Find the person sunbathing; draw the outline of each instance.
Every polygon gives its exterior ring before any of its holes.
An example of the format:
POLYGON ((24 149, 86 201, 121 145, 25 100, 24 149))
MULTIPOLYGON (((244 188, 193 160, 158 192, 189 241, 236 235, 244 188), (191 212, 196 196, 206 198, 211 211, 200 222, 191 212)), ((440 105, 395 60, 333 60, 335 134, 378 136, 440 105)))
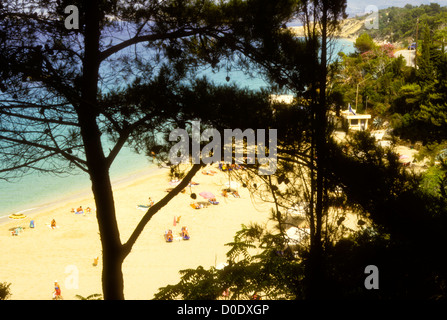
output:
POLYGON ((166 241, 172 242, 173 241, 173 237, 172 230, 168 230, 166 234, 166 241))
POLYGON ((191 203, 191 207, 195 209, 200 209, 204 206, 198 203, 191 203))
POLYGON ((181 234, 184 239, 186 238, 188 239, 190 238, 189 233, 187 227, 182 227, 182 231, 181 234))
POLYGON ((213 198, 209 199, 209 202, 214 205, 216 205, 220 202, 217 202, 216 198, 213 198))

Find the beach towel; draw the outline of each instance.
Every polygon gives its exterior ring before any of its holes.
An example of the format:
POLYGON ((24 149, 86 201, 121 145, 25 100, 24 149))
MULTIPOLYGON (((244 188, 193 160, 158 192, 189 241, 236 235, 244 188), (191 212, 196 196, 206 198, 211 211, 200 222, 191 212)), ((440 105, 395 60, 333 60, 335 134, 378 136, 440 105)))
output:
POLYGON ((190 206, 194 209, 200 209, 204 206, 202 206, 196 203, 192 203, 190 206))
POLYGON ((147 209, 151 208, 150 207, 146 205, 137 205, 136 208, 140 210, 147 211, 147 209))

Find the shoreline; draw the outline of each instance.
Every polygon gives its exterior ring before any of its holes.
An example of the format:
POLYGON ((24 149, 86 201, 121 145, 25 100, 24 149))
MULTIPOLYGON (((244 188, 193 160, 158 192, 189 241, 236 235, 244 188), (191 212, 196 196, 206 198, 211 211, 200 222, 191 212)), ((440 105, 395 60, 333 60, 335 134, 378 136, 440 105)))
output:
MULTIPOLYGON (((223 198, 220 191, 228 181, 228 174, 219 170, 213 165, 212 169, 217 172, 212 176, 198 172, 192 179, 199 184, 185 189, 185 193, 180 193, 151 218, 123 263, 124 293, 126 299, 143 300, 151 299, 160 287, 177 283, 180 279, 179 271, 200 266, 207 268, 225 262, 229 247, 224 245, 233 241, 236 232, 240 230, 242 224, 259 223, 264 226, 269 226, 270 204, 253 202, 248 190, 240 186, 239 190, 240 198, 232 197, 223 198), (206 201, 198 194, 204 191, 213 192, 219 204, 200 209, 193 209, 190 204, 196 201, 206 201), (184 225, 188 228, 191 239, 187 240, 178 239, 178 235, 184 225), (167 229, 172 229, 175 239, 173 243, 166 243, 163 235, 167 229), (197 199, 193 200, 190 193, 197 193, 197 199), (175 219, 180 222, 173 224, 175 219)), ((2 254, 0 258, 0 273, 2 282, 11 283, 11 300, 50 300, 53 289, 52 285, 56 278, 62 288, 62 295, 65 300, 76 299, 76 295, 87 296, 96 293, 102 293, 101 275, 102 271, 102 249, 93 196, 90 191, 70 197, 64 197, 44 208, 40 208, 21 220, 8 219, 6 223, 0 225, 0 241, 2 245, 2 254), (91 213, 79 214, 70 213, 70 208, 79 206, 92 208, 91 213), (73 288, 70 284, 70 273, 75 269, 79 285, 73 288), (21 225, 24 229, 16 236, 11 236, 11 230, 21 225), (31 215, 36 224, 35 228, 28 228, 31 215), (52 219, 56 219, 57 227, 53 229, 49 226, 52 219), (99 257, 98 265, 92 266, 93 259, 99 257)), ((121 242, 125 244, 147 209, 140 210, 137 205, 146 204, 149 196, 156 202, 166 195, 166 189, 170 187, 169 180, 169 169, 154 166, 114 180, 112 186, 121 242)))
MULTIPOLYGON (((52 201, 48 202, 44 202, 34 205, 33 208, 24 209, 13 213, 12 212, 3 216, 0 216, 0 225, 2 225, 11 221, 13 221, 8 217, 12 214, 24 213, 28 217, 35 216, 43 212, 54 209, 61 206, 63 204, 69 202, 74 202, 77 200, 81 201, 86 198, 92 198, 93 196, 91 189, 91 183, 89 182, 89 186, 76 191, 61 195, 60 197, 52 201)), ((155 165, 147 168, 139 169, 127 174, 123 174, 111 181, 112 188, 119 188, 127 183, 131 183, 137 181, 141 178, 137 178, 138 175, 142 175, 145 177, 159 170, 164 170, 155 165)))

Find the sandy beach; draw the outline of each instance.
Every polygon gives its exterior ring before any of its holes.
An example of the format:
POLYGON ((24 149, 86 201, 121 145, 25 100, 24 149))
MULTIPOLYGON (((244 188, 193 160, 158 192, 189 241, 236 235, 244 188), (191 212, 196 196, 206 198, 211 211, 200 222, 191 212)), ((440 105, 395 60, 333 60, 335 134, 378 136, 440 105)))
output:
MULTIPOLYGON (((270 204, 253 203, 247 189, 239 187, 240 198, 221 196, 221 191, 228 179, 227 173, 212 168, 218 173, 212 176, 197 173, 193 180, 200 184, 186 189, 185 193, 181 193, 151 219, 123 265, 125 299, 151 299, 160 287, 176 283, 180 280, 179 270, 197 267, 201 265, 206 268, 226 261, 226 253, 229 249, 225 244, 232 241, 235 232, 241 229, 241 224, 248 224, 252 222, 267 223, 270 212, 270 204), (205 201, 198 194, 203 191, 213 192, 220 204, 194 210, 190 205, 194 200, 189 196, 191 191, 197 193, 197 201, 205 201), (172 229, 177 236, 183 225, 188 227, 191 237, 188 241, 178 239, 171 243, 166 243, 163 236, 166 229, 172 229), (174 217, 180 216, 180 222, 174 226, 174 217)), ((53 284, 56 279, 59 283, 65 300, 76 299, 76 294, 85 297, 92 294, 101 293, 101 247, 93 197, 91 191, 87 190, 74 197, 65 198, 61 195, 61 200, 51 204, 21 220, 10 220, 0 225, 0 282, 11 283, 11 300, 48 300, 52 298, 53 284), (92 209, 91 213, 79 214, 72 213, 71 209, 80 207, 92 209), (16 236, 12 236, 11 231, 18 226, 25 228, 16 236), (49 226, 53 218, 57 226, 54 230, 49 226), (29 228, 30 219, 35 221, 35 228, 29 228), (98 266, 93 266, 95 256, 99 257, 98 266)), ((162 198, 169 186, 168 169, 144 170, 130 177, 121 179, 113 184, 114 194, 121 239, 125 242, 145 212, 137 208, 137 204, 147 204, 149 196, 155 201, 162 198)))

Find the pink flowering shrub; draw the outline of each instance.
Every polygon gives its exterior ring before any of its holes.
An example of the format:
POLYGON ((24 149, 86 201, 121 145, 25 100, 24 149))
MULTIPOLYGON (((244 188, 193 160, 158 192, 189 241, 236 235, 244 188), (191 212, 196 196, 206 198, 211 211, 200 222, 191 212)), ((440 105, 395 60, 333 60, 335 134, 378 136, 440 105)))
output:
POLYGON ((394 57, 394 52, 395 48, 393 44, 385 44, 381 46, 380 45, 380 49, 384 55, 386 55, 391 58, 394 57))
POLYGON ((395 48, 393 44, 384 44, 371 50, 361 53, 362 60, 367 60, 376 58, 380 56, 386 56, 391 58, 394 57, 394 50, 395 48))

